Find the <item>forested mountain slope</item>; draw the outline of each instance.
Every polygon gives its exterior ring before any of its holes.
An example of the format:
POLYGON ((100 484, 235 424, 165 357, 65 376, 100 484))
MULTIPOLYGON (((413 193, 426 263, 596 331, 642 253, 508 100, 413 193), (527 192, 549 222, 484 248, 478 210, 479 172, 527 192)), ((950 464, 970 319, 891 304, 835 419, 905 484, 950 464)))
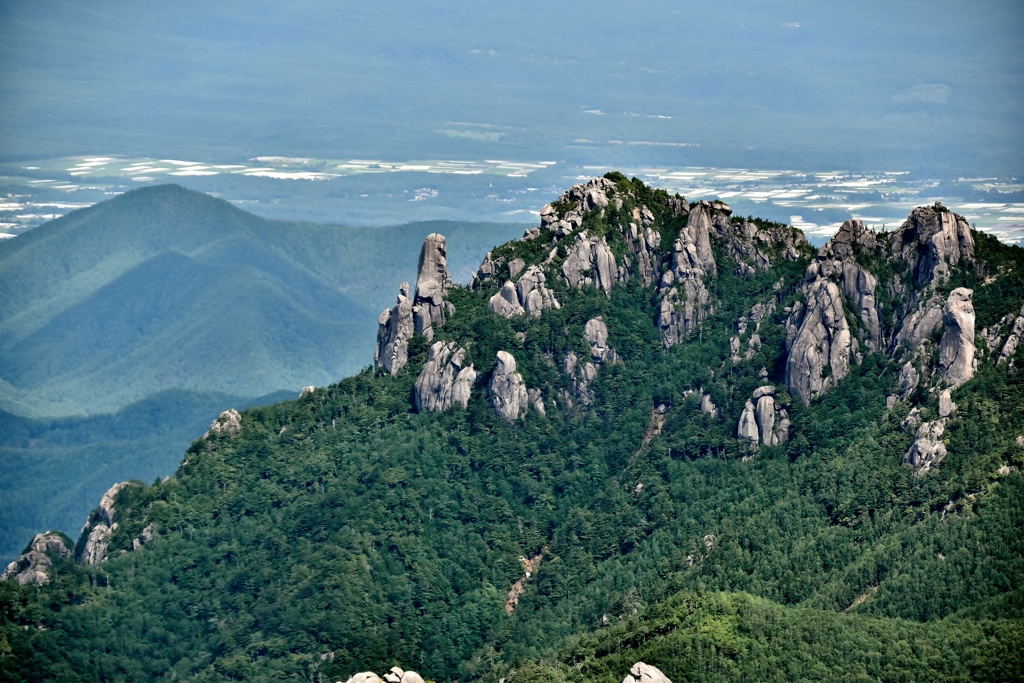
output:
POLYGON ((466 248, 454 254, 466 279, 480 251, 522 232, 520 225, 439 222, 376 229, 316 225, 265 220, 213 197, 172 185, 141 188, 50 222, 0 246, 0 408, 32 417, 108 413, 162 390, 177 389, 220 392, 250 397, 327 381, 356 372, 370 362, 368 350, 377 309, 385 303, 380 286, 413 269, 416 247, 426 234, 438 230, 455 231, 466 248))
POLYGON ((40 534, 3 582, 4 636, 13 656, 0 661, 10 679, 346 680, 356 672, 410 667, 435 680, 618 681, 642 658, 673 680, 1021 680, 1024 558, 1024 382, 1020 374, 1024 253, 978 233, 941 206, 919 208, 894 233, 874 234, 852 220, 817 253, 790 227, 736 216, 721 202, 688 202, 614 173, 571 189, 542 211, 540 227, 488 253, 469 288, 452 284, 440 234, 424 240, 417 277, 380 318, 375 369, 280 404, 224 414, 189 448, 175 477, 153 484, 125 483, 107 493, 77 541, 40 534))

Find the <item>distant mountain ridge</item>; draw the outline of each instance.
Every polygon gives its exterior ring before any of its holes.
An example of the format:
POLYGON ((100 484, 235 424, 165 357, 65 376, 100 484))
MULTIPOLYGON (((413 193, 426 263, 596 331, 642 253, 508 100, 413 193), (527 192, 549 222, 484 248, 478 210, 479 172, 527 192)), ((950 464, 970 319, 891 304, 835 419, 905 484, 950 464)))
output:
POLYGON ((522 231, 518 224, 428 223, 377 229, 330 226, 267 220, 241 210, 224 201, 173 184, 139 189, 72 213, 0 245, 0 408, 19 414, 48 416, 110 412, 157 391, 176 388, 254 396, 310 384, 324 384, 355 372, 373 360, 367 349, 379 308, 387 302, 375 283, 411 276, 416 263, 407 256, 427 233, 442 229, 460 234, 463 250, 453 255, 468 279, 473 255, 522 231))

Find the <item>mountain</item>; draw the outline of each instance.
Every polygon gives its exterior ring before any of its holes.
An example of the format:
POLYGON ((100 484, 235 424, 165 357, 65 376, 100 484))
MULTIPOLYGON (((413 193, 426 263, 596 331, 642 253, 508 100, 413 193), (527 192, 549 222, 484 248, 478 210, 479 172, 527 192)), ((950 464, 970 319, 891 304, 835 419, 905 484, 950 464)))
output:
MULTIPOLYGON (((0 246, 0 407, 12 413, 36 416, 109 413, 162 390, 181 389, 254 397, 280 390, 327 383, 367 366, 376 311, 387 302, 379 286, 415 272, 414 247, 428 234, 441 228, 458 237, 474 255, 522 231, 515 224, 429 223, 383 228, 350 228, 265 220, 217 199, 173 185, 141 188, 64 216, 0 246)), ((466 250, 451 255, 468 279, 472 263, 466 250)))
POLYGON ((433 233, 422 242, 416 281, 380 316, 374 369, 277 404, 223 413, 192 443, 174 476, 149 485, 123 481, 104 494, 76 542, 58 533, 39 533, 0 581, 0 632, 12 656, 0 660, 10 680, 267 680, 299 678, 367 683, 383 680, 548 681, 947 680, 1022 680, 1024 643, 1024 380, 1017 368, 1024 329, 1024 250, 1000 244, 940 205, 918 208, 892 233, 875 233, 850 220, 818 251, 790 226, 735 216, 724 202, 691 202, 612 173, 569 189, 541 211, 541 226, 487 253, 469 286, 456 285, 444 258, 449 238, 433 233))

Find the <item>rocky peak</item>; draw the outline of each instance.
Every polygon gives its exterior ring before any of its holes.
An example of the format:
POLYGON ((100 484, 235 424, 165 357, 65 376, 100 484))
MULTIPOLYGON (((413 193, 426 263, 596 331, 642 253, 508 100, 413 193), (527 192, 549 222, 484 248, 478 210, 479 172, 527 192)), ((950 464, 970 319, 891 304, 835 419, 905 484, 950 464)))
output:
POLYGON ((0 576, 0 580, 12 580, 22 585, 43 585, 49 581, 48 571, 52 564, 53 559, 70 557, 72 552, 69 548, 64 536, 58 532, 50 531, 35 536, 26 551, 16 560, 10 563, 0 576))
MULTIPOLYGON (((78 559, 81 564, 98 564, 106 559, 106 554, 111 535, 118 529, 116 504, 119 493, 131 483, 129 482, 118 482, 109 488, 102 497, 98 506, 90 516, 83 528, 83 534, 88 534, 78 559)), ((231 411, 238 415, 237 411, 231 411)))
POLYGON ((426 337, 428 341, 433 339, 433 325, 443 326, 448 317, 454 312, 454 306, 449 302, 445 301, 445 297, 452 284, 452 278, 446 267, 446 241, 443 235, 433 232, 424 240, 419 257, 415 296, 413 303, 414 331, 426 337))
POLYGON ((962 261, 973 262, 975 247, 969 224, 965 218, 951 212, 937 202, 934 206, 915 208, 904 223, 889 238, 889 249, 892 256, 899 258, 911 265, 915 285, 922 286, 944 282, 949 278, 951 268, 962 261))
POLYGON ((396 304, 393 308, 387 309, 380 315, 374 361, 376 370, 383 370, 394 376, 408 363, 408 341, 414 333, 413 304, 409 294, 409 282, 403 282, 400 286, 396 304))
POLYGON ((236 409, 232 408, 222 412, 211 424, 208 430, 202 437, 207 439, 211 434, 218 435, 225 435, 231 437, 237 436, 241 429, 241 415, 236 409))

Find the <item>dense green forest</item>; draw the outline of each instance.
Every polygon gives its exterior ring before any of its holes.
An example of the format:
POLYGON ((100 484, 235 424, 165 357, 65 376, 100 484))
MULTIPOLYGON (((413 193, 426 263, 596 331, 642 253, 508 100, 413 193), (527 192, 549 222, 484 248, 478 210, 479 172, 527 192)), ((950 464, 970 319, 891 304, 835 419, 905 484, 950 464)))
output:
MULTIPOLYGON (((805 300, 814 251, 786 226, 734 217, 711 205, 720 231, 709 236, 716 268, 706 274, 707 316, 668 350, 660 324, 667 288, 649 285, 633 271, 605 291, 593 285, 571 286, 560 267, 584 232, 607 245, 617 264, 640 265, 626 226, 647 210, 658 271, 678 270, 703 208, 610 173, 609 201, 588 211, 559 238, 554 228, 491 251, 491 263, 537 265, 558 304, 533 317, 488 314, 488 302, 514 274, 478 278, 472 288, 451 285, 445 296, 455 311, 433 330, 437 341, 454 341, 480 375, 464 409, 416 413, 417 379, 432 350, 423 335, 408 339, 408 363, 394 375, 369 370, 293 400, 243 411, 239 433, 213 433, 192 443, 173 478, 121 488, 106 560, 93 565, 53 556, 49 582, 39 587, 0 583, 0 671, 6 680, 345 680, 356 671, 385 671, 396 663, 438 681, 618 681, 638 659, 656 665, 674 681, 825 680, 1022 680, 1024 641, 1024 476, 1024 376, 983 353, 973 378, 950 391, 957 408, 945 424, 945 456, 924 472, 903 463, 916 435, 908 420, 935 417, 940 397, 922 384, 897 401, 902 369, 889 348, 862 349, 840 380, 806 405, 789 391, 787 323, 805 300), (541 390, 545 406, 509 421, 497 414, 489 390, 498 350, 513 354, 524 386, 541 390), (751 394, 768 386, 792 423, 785 441, 762 446, 736 435, 751 394), (584 390, 561 359, 593 353, 584 332, 600 316, 616 360, 601 363, 584 390), (731 340, 756 306, 764 303, 758 342, 738 356, 731 340), (769 266, 744 267, 742 231, 788 239, 758 247, 769 266), (510 590, 518 580, 525 587, 511 610, 510 590)), ((975 235, 977 261, 955 265, 943 287, 974 283, 980 325, 1020 311, 1024 291, 1002 291, 998 275, 1024 266, 1021 250, 975 235)), ((894 266, 878 287, 907 276, 894 266)), ((846 301, 843 323, 862 328, 846 301)), ((916 357, 924 375, 936 352, 916 357)), ((88 529, 76 543, 79 557, 87 544, 88 529)), ((564 222, 569 202, 553 206, 564 222)))

